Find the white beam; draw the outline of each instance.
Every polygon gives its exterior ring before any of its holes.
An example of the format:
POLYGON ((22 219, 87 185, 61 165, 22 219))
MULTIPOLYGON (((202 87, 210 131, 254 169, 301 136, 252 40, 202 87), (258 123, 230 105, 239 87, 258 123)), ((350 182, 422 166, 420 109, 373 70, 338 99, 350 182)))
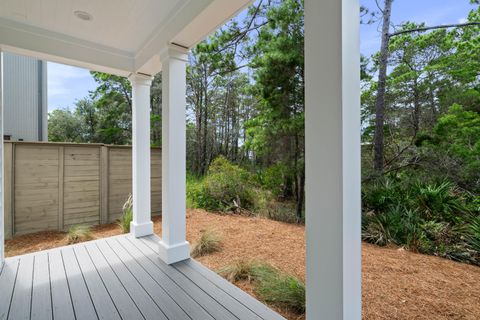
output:
POLYGON ((3 53, 0 49, 0 140, 1 138, 0 145, 0 271, 3 266, 5 256, 4 253, 4 240, 5 236, 4 223, 4 170, 4 157, 3 153, 4 149, 3 128, 3 73, 4 68, 3 63, 3 53))
POLYGON ((151 220, 151 185, 150 130, 150 89, 152 81, 152 77, 138 74, 134 74, 129 77, 132 87, 132 143, 133 203, 133 219, 131 223, 131 233, 136 237, 140 237, 153 234, 153 224, 151 220))
POLYGON ((186 72, 187 52, 180 48, 170 47, 161 53, 162 61, 162 239, 159 245, 159 254, 164 261, 169 264, 184 260, 189 258, 189 245, 186 239, 186 72))
POLYGON ((306 189, 307 293, 307 319, 350 320, 361 320, 361 234, 360 165, 360 98, 359 7, 358 0, 305 0, 305 62, 306 84, 305 92, 306 106, 305 122, 306 130, 306 189))
POLYGON ((75 66, 97 71, 105 72, 122 76, 127 76, 134 71, 134 60, 133 53, 123 51, 71 37, 65 35, 0 18, 0 49, 14 53, 33 57, 42 60, 46 60, 75 66))

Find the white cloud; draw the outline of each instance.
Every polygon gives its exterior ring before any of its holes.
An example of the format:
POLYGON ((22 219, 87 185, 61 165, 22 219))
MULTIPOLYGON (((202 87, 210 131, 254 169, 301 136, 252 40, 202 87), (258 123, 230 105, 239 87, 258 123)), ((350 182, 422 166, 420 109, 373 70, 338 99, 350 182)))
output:
POLYGON ((462 18, 460 19, 459 19, 458 23, 467 23, 468 21, 468 19, 466 18, 462 18))
POLYGON ((82 69, 71 66, 48 62, 48 90, 49 96, 68 95, 72 93, 72 88, 69 84, 69 81, 73 81, 90 78, 91 76, 88 70, 82 69))
POLYGON ((90 91, 95 90, 97 84, 90 74, 88 70, 71 66, 48 62, 48 100, 49 110, 60 108, 74 107, 76 101, 84 98, 88 96, 90 91))

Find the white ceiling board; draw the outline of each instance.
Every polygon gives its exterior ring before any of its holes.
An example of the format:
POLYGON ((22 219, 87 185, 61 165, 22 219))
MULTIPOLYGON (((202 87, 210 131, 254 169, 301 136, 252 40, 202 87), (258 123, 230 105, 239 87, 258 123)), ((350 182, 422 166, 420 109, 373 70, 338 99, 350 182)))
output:
POLYGON ((158 60, 158 53, 171 42, 191 47, 203 39, 216 28, 251 1, 247 0, 0 0, 0 46, 14 50, 27 52, 31 55, 39 57, 47 56, 58 62, 67 61, 71 64, 85 67, 90 66, 100 66, 113 71, 117 74, 142 70, 144 72, 158 72, 160 67, 158 60), (77 10, 89 13, 94 18, 89 21, 81 20, 73 14, 77 10))

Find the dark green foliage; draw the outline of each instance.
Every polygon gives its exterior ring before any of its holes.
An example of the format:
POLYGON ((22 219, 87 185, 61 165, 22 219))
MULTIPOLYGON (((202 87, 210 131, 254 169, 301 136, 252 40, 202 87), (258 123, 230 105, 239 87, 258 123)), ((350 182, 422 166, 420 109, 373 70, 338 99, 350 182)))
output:
POLYGON ((280 198, 285 196, 287 186, 285 184, 286 179, 287 181, 287 176, 290 175, 288 171, 288 167, 282 163, 278 163, 273 165, 272 165, 263 171, 259 173, 259 179, 262 186, 271 191, 273 196, 280 198))
POLYGON ((255 194, 257 186, 255 185, 253 177, 249 172, 237 165, 233 164, 223 157, 219 157, 214 160, 209 168, 208 173, 200 182, 195 183, 191 183, 187 191, 190 202, 194 206, 208 210, 225 212, 230 211, 239 212, 243 209, 249 210, 253 210, 255 205, 255 194))
POLYGON ((465 236, 468 243, 471 247, 472 249, 476 251, 479 256, 480 254, 480 216, 472 219, 471 223, 469 225, 465 236))
POLYGON ((364 213, 362 221, 362 237, 365 241, 381 245, 399 245, 413 251, 437 255, 460 261, 476 264, 480 263, 477 244, 480 238, 478 231, 480 215, 474 197, 456 187, 453 183, 446 181, 430 181, 417 178, 409 178, 416 173, 411 171, 409 175, 404 174, 391 177, 385 177, 366 184, 363 189, 363 203, 364 213))

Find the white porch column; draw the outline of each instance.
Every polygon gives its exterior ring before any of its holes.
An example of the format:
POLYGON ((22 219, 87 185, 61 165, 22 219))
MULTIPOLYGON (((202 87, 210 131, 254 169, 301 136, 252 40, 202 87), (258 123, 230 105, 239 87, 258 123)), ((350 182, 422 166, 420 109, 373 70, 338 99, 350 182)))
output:
POLYGON ((4 154, 3 123, 3 68, 3 53, 0 48, 0 140, 0 201, 0 269, 3 265, 4 259, 4 239, 5 235, 4 224, 4 171, 4 154))
POLYGON ((169 264, 184 260, 189 258, 189 245, 186 239, 186 73, 187 51, 182 48, 171 46, 161 53, 162 67, 162 239, 159 245, 159 254, 164 261, 169 264))
POLYGON ((305 58, 306 88, 305 92, 306 106, 305 122, 306 128, 306 190, 307 292, 307 319, 346 320, 361 320, 361 209, 360 186, 360 94, 359 9, 358 0, 305 0, 305 58))
POLYGON ((136 237, 140 237, 153 234, 153 224, 151 220, 151 191, 150 140, 150 88, 152 81, 152 76, 133 74, 129 77, 132 87, 132 162, 133 184, 133 219, 131 223, 130 232, 136 237))

